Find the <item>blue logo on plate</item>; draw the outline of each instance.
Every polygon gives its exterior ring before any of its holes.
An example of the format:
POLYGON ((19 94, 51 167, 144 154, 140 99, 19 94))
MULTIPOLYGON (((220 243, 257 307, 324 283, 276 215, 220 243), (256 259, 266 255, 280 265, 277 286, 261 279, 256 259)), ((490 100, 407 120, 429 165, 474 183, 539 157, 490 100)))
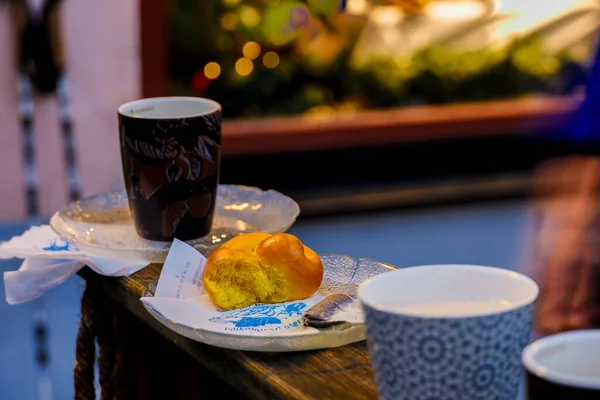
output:
POLYGON ((79 250, 67 242, 61 239, 55 239, 46 247, 43 248, 43 250, 48 251, 77 251, 79 250))
POLYGON ((209 321, 216 323, 226 324, 230 324, 237 328, 254 328, 263 327, 269 325, 281 325, 285 319, 301 317, 303 311, 306 307, 306 303, 299 302, 288 304, 264 304, 254 305, 243 309, 230 311, 224 311, 217 317, 210 318, 209 321))

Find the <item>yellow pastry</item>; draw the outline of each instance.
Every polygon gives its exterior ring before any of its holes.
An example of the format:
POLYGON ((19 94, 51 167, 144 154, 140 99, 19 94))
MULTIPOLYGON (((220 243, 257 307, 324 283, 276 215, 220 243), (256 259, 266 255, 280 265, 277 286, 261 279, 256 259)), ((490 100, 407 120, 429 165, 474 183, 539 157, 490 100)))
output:
POLYGON ((293 235, 281 233, 273 235, 264 233, 248 233, 233 238, 213 251, 207 259, 203 275, 203 284, 212 301, 221 309, 226 310, 245 307, 258 303, 276 303, 304 299, 310 297, 318 290, 323 278, 323 265, 318 255, 293 235))

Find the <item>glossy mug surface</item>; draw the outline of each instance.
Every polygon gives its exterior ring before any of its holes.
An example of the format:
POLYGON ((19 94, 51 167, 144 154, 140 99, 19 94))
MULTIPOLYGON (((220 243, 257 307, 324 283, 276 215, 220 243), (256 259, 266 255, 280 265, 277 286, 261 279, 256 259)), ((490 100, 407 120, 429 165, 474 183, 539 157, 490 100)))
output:
POLYGON ((363 284, 358 291, 365 315, 368 344, 380 397, 385 400, 426 400, 433 399, 456 400, 472 399, 493 400, 514 400, 522 377, 521 354, 530 337, 534 303, 538 295, 539 287, 529 278, 510 271, 489 267, 465 265, 434 265, 405 268, 381 275, 363 284))
POLYGON ((523 353, 523 361, 527 374, 526 381, 528 400, 595 400, 600 399, 600 330, 582 330, 552 335, 538 340, 527 347, 523 353))
POLYGON ((134 222, 139 235, 145 239, 162 241, 198 239, 209 233, 212 225, 219 178, 221 131, 221 106, 212 100, 190 97, 165 97, 144 99, 122 105, 119 109, 119 123, 121 152, 125 184, 134 222))

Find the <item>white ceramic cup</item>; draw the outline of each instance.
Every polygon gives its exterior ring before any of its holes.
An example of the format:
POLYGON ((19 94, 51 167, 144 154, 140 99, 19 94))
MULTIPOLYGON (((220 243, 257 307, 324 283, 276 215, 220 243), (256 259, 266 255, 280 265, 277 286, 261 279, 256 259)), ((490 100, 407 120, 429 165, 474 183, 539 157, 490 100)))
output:
POLYGON ((581 330, 552 335, 538 340, 530 345, 524 350, 522 359, 527 372, 527 391, 529 400, 537 400, 572 399, 577 400, 600 399, 600 330, 581 330))
POLYGON ((380 275, 364 283, 359 290, 359 298, 363 306, 369 347, 381 399, 412 400, 439 398, 450 400, 476 399, 514 400, 522 376, 521 353, 529 341, 535 301, 539 291, 537 284, 528 277, 511 271, 490 267, 466 265, 433 265, 405 268, 380 275))

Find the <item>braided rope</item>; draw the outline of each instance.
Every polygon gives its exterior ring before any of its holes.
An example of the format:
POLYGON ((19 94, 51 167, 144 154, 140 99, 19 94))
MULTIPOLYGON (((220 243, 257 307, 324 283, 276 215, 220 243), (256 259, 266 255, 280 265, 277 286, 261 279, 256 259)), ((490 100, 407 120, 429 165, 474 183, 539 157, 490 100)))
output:
POLYGON ((98 333, 97 337, 99 350, 98 353, 99 380, 101 391, 101 400, 114 400, 113 376, 113 372, 115 361, 115 351, 113 331, 113 311, 110 306, 96 302, 96 310, 98 313, 98 333))
POLYGON ((74 378, 75 400, 95 400, 96 394, 94 384, 95 346, 95 335, 96 320, 93 306, 92 291, 87 285, 81 301, 81 318, 80 325, 77 336, 76 351, 76 364, 74 370, 74 378))
POLYGON ((94 370, 96 359, 96 341, 97 339, 100 400, 126 400, 136 398, 135 381, 132 377, 133 371, 129 366, 130 362, 127 339, 131 329, 126 315, 108 299, 88 284, 84 292, 81 302, 81 320, 77 337, 76 354, 76 364, 74 372, 75 400, 96 400, 96 389, 94 385, 94 370))
POLYGON ((134 380, 130 378, 131 370, 128 365, 127 351, 126 353, 127 346, 124 339, 127 334, 126 320, 121 311, 115 310, 116 311, 113 315, 113 319, 115 338, 115 358, 114 367, 112 373, 114 400, 126 400, 129 398, 134 398, 135 396, 129 395, 131 388, 131 384, 134 380))

